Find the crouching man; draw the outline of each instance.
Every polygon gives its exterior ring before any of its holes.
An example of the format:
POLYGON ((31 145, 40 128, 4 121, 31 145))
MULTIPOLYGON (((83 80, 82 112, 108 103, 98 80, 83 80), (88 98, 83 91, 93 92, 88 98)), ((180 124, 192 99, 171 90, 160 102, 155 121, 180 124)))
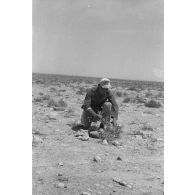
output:
POLYGON ((87 93, 85 97, 84 102, 82 106, 83 112, 81 118, 81 122, 82 126, 86 129, 90 129, 89 128, 92 122, 94 122, 101 121, 100 128, 104 128, 104 125, 111 122, 114 126, 115 125, 118 118, 118 106, 114 96, 110 89, 111 87, 110 80, 106 78, 103 79, 101 79, 97 87, 94 87, 87 91, 87 93))

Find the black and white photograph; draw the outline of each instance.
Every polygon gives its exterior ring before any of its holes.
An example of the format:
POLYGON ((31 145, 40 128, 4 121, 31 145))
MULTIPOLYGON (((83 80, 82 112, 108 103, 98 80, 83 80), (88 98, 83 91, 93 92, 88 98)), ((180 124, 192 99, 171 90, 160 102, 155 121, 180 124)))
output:
POLYGON ((32 195, 39 195, 164 195, 164 190, 164 0, 32 0, 32 195))

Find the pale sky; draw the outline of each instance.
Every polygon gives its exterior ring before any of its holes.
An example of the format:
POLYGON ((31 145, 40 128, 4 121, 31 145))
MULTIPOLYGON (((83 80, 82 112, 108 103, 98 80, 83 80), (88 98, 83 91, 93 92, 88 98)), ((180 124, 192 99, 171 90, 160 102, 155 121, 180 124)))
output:
POLYGON ((163 81, 164 69, 164 4, 163 0, 33 0, 33 64, 32 68, 33 72, 57 74, 74 75, 104 77, 143 80, 163 81))

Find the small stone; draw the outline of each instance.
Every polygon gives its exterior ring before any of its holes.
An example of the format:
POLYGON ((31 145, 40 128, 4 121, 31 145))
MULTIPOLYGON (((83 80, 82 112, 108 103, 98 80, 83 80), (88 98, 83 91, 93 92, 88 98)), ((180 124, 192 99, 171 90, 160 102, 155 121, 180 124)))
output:
POLYGON ((84 136, 83 132, 79 131, 74 135, 75 137, 84 136))
POLYGON ((43 139, 41 137, 33 135, 33 143, 36 143, 34 144, 39 143, 43 143, 43 139))
POLYGON ((63 162, 59 162, 58 164, 59 166, 63 166, 63 162))
POLYGON ((47 116, 49 120, 57 120, 56 117, 56 115, 52 114, 48 114, 47 116))
POLYGON ((163 143, 164 139, 160 138, 159 138, 156 140, 160 142, 161 140, 163 143))
POLYGON ((150 140, 152 141, 150 142, 157 142, 158 141, 157 138, 153 137, 152 136, 150 140))
POLYGON ((117 161, 118 160, 122 161, 122 158, 121 157, 117 157, 117 161))
POLYGON ((80 137, 77 138, 83 141, 88 141, 89 140, 89 136, 87 135, 80 137))
POLYGON ((111 143, 115 146, 120 146, 120 143, 116 140, 115 140, 111 143))
POLYGON ((133 185, 131 184, 127 184, 129 185, 125 186, 131 189, 133 189, 133 185))
POLYGON ((68 178, 66 177, 62 177, 61 175, 58 179, 58 181, 63 182, 68 182, 68 178))
POLYGON ((104 139, 102 143, 104 145, 108 145, 108 143, 106 139, 104 139))
POLYGON ((86 192, 82 192, 82 194, 80 195, 92 195, 90 193, 86 192))
POLYGON ((101 160, 102 159, 98 156, 95 156, 93 159, 94 162, 100 162, 101 160))
POLYGON ((100 134, 103 134, 104 133, 104 129, 100 128, 99 130, 100 134))
POLYGON ((93 131, 89 132, 89 135, 90 137, 98 139, 100 137, 100 133, 97 131, 93 131))
POLYGON ((44 178, 40 177, 38 179, 38 183, 43 184, 44 184, 43 179, 44 178))
POLYGON ((36 130, 33 130, 33 134, 37 134, 37 135, 41 134, 39 130, 38 129, 34 129, 36 130))
POLYGON ((128 184, 124 181, 122 181, 122 180, 118 178, 114 178, 113 181, 121 185, 122 186, 124 186, 132 189, 132 185, 128 184))
POLYGON ((67 187, 64 183, 58 182, 60 183, 56 183, 55 186, 57 188, 67 188, 67 187))

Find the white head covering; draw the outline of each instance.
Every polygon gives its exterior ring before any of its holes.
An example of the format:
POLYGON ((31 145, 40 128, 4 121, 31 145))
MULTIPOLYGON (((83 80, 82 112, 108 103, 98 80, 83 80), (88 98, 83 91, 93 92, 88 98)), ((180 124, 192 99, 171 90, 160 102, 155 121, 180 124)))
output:
POLYGON ((99 83, 102 88, 107 88, 107 89, 111 88, 110 80, 107 78, 103 78, 99 81, 101 82, 99 83))

